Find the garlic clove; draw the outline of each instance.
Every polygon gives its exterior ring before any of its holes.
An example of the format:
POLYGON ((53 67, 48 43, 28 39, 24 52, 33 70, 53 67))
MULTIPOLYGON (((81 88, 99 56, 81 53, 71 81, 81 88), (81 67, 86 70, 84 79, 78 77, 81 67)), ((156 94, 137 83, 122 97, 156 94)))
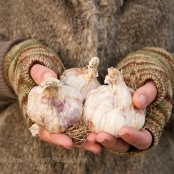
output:
POLYGON ((99 61, 98 57, 94 57, 89 61, 89 65, 87 67, 79 68, 72 68, 64 71, 60 78, 60 80, 61 82, 74 87, 80 91, 82 95, 83 99, 85 99, 88 92, 100 86, 100 84, 97 79, 98 75, 98 71, 97 70, 99 62, 99 61))
POLYGON ((91 132, 93 132, 98 133, 103 131, 107 132, 116 137, 118 137, 117 133, 119 129, 126 126, 135 128, 138 130, 142 128, 144 124, 145 120, 146 109, 139 109, 134 106, 132 101, 132 97, 134 90, 128 87, 125 83, 121 72, 115 68, 112 67, 108 69, 108 74, 105 79, 105 83, 110 84, 108 85, 103 85, 89 92, 86 98, 83 109, 83 119, 85 123, 88 127, 91 132))
POLYGON ((62 83, 57 79, 53 78, 49 78, 46 80, 38 86, 34 87, 30 92, 28 96, 27 113, 28 115, 34 123, 45 128, 49 131, 53 133, 56 133, 63 132, 69 127, 76 123, 80 120, 82 113, 82 96, 80 92, 75 88, 71 86, 66 85, 62 83))

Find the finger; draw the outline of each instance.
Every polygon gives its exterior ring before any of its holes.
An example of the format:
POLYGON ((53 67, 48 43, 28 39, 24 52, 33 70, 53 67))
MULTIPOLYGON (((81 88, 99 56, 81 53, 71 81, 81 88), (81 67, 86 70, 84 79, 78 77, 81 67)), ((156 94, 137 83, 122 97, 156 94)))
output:
POLYGON ((74 144, 75 147, 78 147, 84 150, 87 150, 92 152, 96 154, 100 153, 102 149, 102 146, 101 145, 97 143, 93 143, 93 144, 87 141, 86 142, 82 142, 77 144, 74 144))
POLYGON ((100 144, 96 143, 96 134, 94 133, 90 133, 87 138, 87 141, 86 142, 82 142, 75 145, 77 147, 79 147, 85 150, 91 151, 92 152, 96 154, 100 153, 102 149, 102 146, 100 144))
POLYGON ((63 134, 59 133, 61 134, 55 134, 51 133, 45 129, 41 129, 40 128, 39 133, 38 135, 41 140, 51 143, 55 145, 62 146, 68 149, 72 148, 73 144, 71 139, 67 136, 63 134))
POLYGON ((94 133, 90 133, 87 138, 87 141, 92 144, 96 143, 96 135, 98 135, 94 133))
POLYGON ((156 97, 157 93, 157 89, 155 83, 151 80, 152 81, 148 81, 145 85, 141 87, 136 90, 133 96, 133 101, 136 107, 141 108, 147 107, 156 97))
POLYGON ((57 78, 57 76, 55 72, 48 68, 44 66, 39 64, 34 64, 36 65, 33 65, 30 71, 30 73, 34 81, 38 84, 39 84, 49 77, 52 77, 57 78))
POLYGON ((152 142, 152 136, 149 131, 148 131, 145 129, 143 129, 139 131, 133 128, 123 128, 119 130, 118 133, 120 137, 121 138, 126 142, 131 145, 141 150, 146 149, 148 149, 152 142))
POLYGON ((130 147, 130 145, 125 142, 121 139, 120 138, 116 138, 113 136, 105 132, 100 132, 102 133, 98 133, 96 137, 96 141, 105 147, 109 149, 114 150, 120 152, 124 152, 128 151, 128 150, 130 147))

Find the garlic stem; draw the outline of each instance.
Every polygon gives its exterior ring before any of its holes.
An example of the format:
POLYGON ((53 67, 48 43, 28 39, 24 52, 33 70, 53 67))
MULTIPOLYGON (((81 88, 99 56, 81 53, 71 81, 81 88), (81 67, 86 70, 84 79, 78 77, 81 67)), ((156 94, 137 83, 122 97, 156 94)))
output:
POLYGON ((94 57, 90 59, 92 60, 89 61, 89 63, 88 67, 87 65, 89 74, 92 74, 94 78, 95 77, 98 77, 98 71, 97 70, 99 62, 99 58, 98 57, 94 57))
POLYGON ((107 69, 108 71, 108 75, 106 75, 104 82, 106 84, 112 85, 121 84, 119 83, 124 82, 123 75, 122 77, 122 72, 121 72, 117 69, 113 67, 111 67, 107 69))
POLYGON ((49 77, 49 78, 45 80, 45 81, 40 84, 40 86, 44 88, 45 89, 52 89, 50 88, 54 89, 58 89, 58 87, 62 86, 63 82, 62 84, 58 79, 51 77, 49 77))

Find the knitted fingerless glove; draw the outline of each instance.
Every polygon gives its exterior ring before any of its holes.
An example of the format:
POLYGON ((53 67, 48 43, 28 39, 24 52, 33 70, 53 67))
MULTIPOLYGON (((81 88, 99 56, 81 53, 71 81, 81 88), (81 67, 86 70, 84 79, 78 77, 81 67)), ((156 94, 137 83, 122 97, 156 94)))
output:
POLYGON ((172 109, 172 86, 174 89, 174 60, 171 54, 163 49, 147 47, 140 50, 130 54, 118 64, 117 68, 123 71, 124 80, 128 86, 136 90, 143 85, 149 80, 153 80, 157 87, 157 96, 155 100, 147 108, 147 113, 145 121, 144 128, 151 132, 153 137, 153 141, 150 147, 146 150, 139 150, 133 147, 131 147, 129 151, 125 153, 121 153, 115 152, 115 153, 123 155, 133 155, 143 153, 148 151, 157 145, 158 143, 164 127, 166 123, 169 119, 172 109))
POLYGON ((35 64, 40 64, 45 66, 53 70, 59 76, 63 71, 65 69, 58 56, 51 50, 47 47, 41 44, 39 41, 31 39, 32 40, 27 40, 16 45, 11 48, 11 49, 6 55, 4 59, 4 71, 6 80, 9 85, 15 92, 18 97, 19 103, 24 116, 25 117, 27 121, 27 125, 30 127, 33 123, 32 122, 29 118, 26 112, 26 109, 28 94, 33 87, 37 85, 36 84, 33 80, 30 75, 30 71, 31 67, 35 64))

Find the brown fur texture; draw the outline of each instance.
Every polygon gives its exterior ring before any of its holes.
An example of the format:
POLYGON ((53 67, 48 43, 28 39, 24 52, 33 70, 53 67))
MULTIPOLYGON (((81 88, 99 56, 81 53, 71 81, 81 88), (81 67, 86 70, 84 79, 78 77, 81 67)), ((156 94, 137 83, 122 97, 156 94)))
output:
MULTIPOLYGON (((96 56, 100 57, 100 65, 99 70, 100 80, 103 81, 104 76, 108 67, 114 66, 127 54, 145 46, 156 46, 164 48, 174 53, 174 0, 84 0, 49 0, 24 0, 0 0, 0 32, 1 36, 11 39, 21 37, 35 38, 42 41, 60 55, 66 68, 81 66, 85 66, 91 57, 96 56)), ((1 168, 0 173, 83 173, 104 173, 127 174, 135 174, 139 173, 150 174, 173 174, 174 159, 173 155, 174 151, 174 116, 172 115, 169 122, 166 127, 159 144, 156 148, 149 153, 133 157, 128 157, 118 156, 104 150, 98 155, 75 148, 69 150, 49 144, 38 139, 32 137, 20 112, 17 101, 5 108, 0 108, 0 119, 0 164, 1 168), (84 162, 76 162, 81 158, 84 162)))
POLYGON ((103 78, 106 73, 106 68, 112 65, 113 66, 129 53, 145 46, 157 46, 162 47, 170 51, 174 51, 174 36, 173 32, 174 17, 174 0, 155 0, 151 1, 141 0, 126 1, 120 0, 51 0, 48 4, 47 0, 32 0, 28 1, 18 0, 8 0, 10 1, 1 0, 0 5, 0 33, 10 38, 23 37, 35 38, 43 41, 61 56, 64 64, 66 68, 77 66, 82 66, 86 65, 90 58, 94 56, 99 56, 100 60, 100 76, 103 78))

